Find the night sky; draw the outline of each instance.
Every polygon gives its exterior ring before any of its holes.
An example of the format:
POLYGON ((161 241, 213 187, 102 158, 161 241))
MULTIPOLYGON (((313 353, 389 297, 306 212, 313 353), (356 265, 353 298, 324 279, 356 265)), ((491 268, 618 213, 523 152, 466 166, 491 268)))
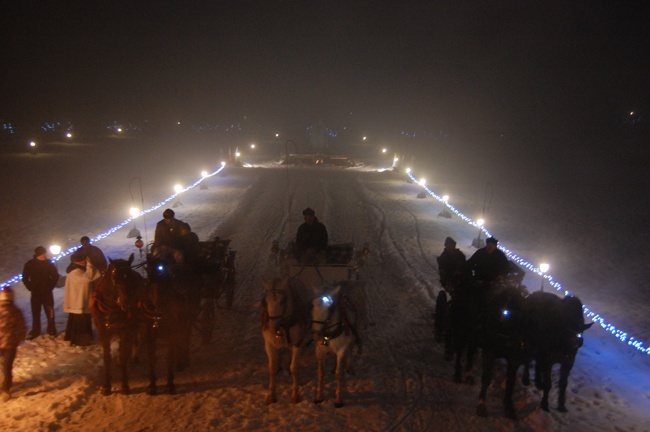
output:
POLYGON ((206 1, 202 2, 126 1, 23 1, 3 2, 0 18, 0 118, 15 122, 67 118, 79 121, 118 118, 206 121, 247 116, 269 122, 303 122, 319 119, 327 123, 351 118, 367 127, 493 131, 566 129, 614 122, 632 110, 645 113, 649 107, 649 64, 648 20, 638 2, 546 1, 206 1))

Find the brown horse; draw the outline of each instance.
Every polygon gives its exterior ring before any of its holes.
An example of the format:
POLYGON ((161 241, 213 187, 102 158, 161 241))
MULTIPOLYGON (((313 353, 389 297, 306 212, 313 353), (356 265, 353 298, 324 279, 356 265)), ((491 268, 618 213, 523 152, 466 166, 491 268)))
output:
POLYGON ((108 396, 111 392, 111 340, 115 337, 119 338, 119 360, 122 376, 121 394, 130 394, 128 379, 128 367, 130 355, 133 351, 138 332, 141 327, 139 305, 145 296, 146 288, 146 283, 144 278, 130 267, 135 256, 131 254, 128 260, 119 259, 111 260, 107 269, 96 285, 91 304, 91 312, 103 351, 105 375, 101 393, 108 396))
POLYGON ((194 295, 191 295, 194 291, 198 292, 199 287, 188 286, 187 279, 181 277, 173 271, 174 264, 159 258, 149 257, 146 264, 150 291, 148 301, 143 303, 141 308, 148 321, 146 336, 148 356, 150 364, 150 381, 148 393, 152 395, 157 394, 156 357, 158 338, 162 336, 168 338, 167 365, 167 381, 165 392, 175 395, 174 375, 176 370, 182 370, 189 363, 189 343, 192 319, 191 314, 194 295))

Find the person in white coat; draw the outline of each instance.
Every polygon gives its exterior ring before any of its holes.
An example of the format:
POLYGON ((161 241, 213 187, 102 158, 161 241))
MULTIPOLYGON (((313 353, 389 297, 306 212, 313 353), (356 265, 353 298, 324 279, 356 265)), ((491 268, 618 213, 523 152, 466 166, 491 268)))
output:
POLYGON ((71 257, 71 263, 66 270, 67 274, 64 291, 64 312, 69 313, 65 335, 65 340, 70 342, 72 346, 87 346, 91 344, 93 339, 91 313, 91 300, 93 291, 94 281, 100 278, 101 273, 91 262, 88 256, 82 250, 76 250, 71 257))

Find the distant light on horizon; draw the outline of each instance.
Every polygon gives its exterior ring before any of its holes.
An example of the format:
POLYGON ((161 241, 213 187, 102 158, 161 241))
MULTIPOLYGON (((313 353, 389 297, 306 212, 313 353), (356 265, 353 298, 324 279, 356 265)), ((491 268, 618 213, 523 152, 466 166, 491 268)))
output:
POLYGON ((177 194, 182 192, 183 190, 183 189, 182 185, 178 184, 177 183, 174 187, 174 190, 177 194))
POLYGON ((135 218, 139 216, 140 214, 140 210, 136 207, 131 207, 129 212, 132 217, 135 218))

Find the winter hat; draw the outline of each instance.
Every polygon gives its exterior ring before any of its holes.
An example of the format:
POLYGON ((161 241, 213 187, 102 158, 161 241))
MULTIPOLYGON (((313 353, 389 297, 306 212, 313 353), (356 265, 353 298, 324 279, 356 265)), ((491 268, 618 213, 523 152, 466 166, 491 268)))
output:
POLYGON ((46 253, 47 252, 46 248, 42 246, 39 246, 35 248, 34 253, 34 257, 37 257, 46 253))
POLYGON ((308 207, 304 210, 303 210, 302 214, 305 216, 315 216, 315 214, 314 210, 308 207))
POLYGON ((486 243, 494 243, 496 245, 498 242, 499 241, 495 238, 493 237, 489 237, 491 238, 486 239, 486 243))
POLYGON ((0 301, 13 301, 14 297, 14 295, 13 291, 10 287, 6 286, 1 289, 0 290, 0 301))
POLYGON ((71 262, 76 263, 76 262, 85 261, 85 260, 87 256, 86 252, 80 249, 77 249, 71 256, 71 262))
POLYGON ((166 209, 163 213, 163 218, 167 219, 171 219, 174 218, 175 214, 175 212, 174 211, 170 209, 166 209))
POLYGON ((452 238, 451 237, 447 237, 445 240, 444 244, 445 246, 452 245, 456 245, 456 241, 452 238))

